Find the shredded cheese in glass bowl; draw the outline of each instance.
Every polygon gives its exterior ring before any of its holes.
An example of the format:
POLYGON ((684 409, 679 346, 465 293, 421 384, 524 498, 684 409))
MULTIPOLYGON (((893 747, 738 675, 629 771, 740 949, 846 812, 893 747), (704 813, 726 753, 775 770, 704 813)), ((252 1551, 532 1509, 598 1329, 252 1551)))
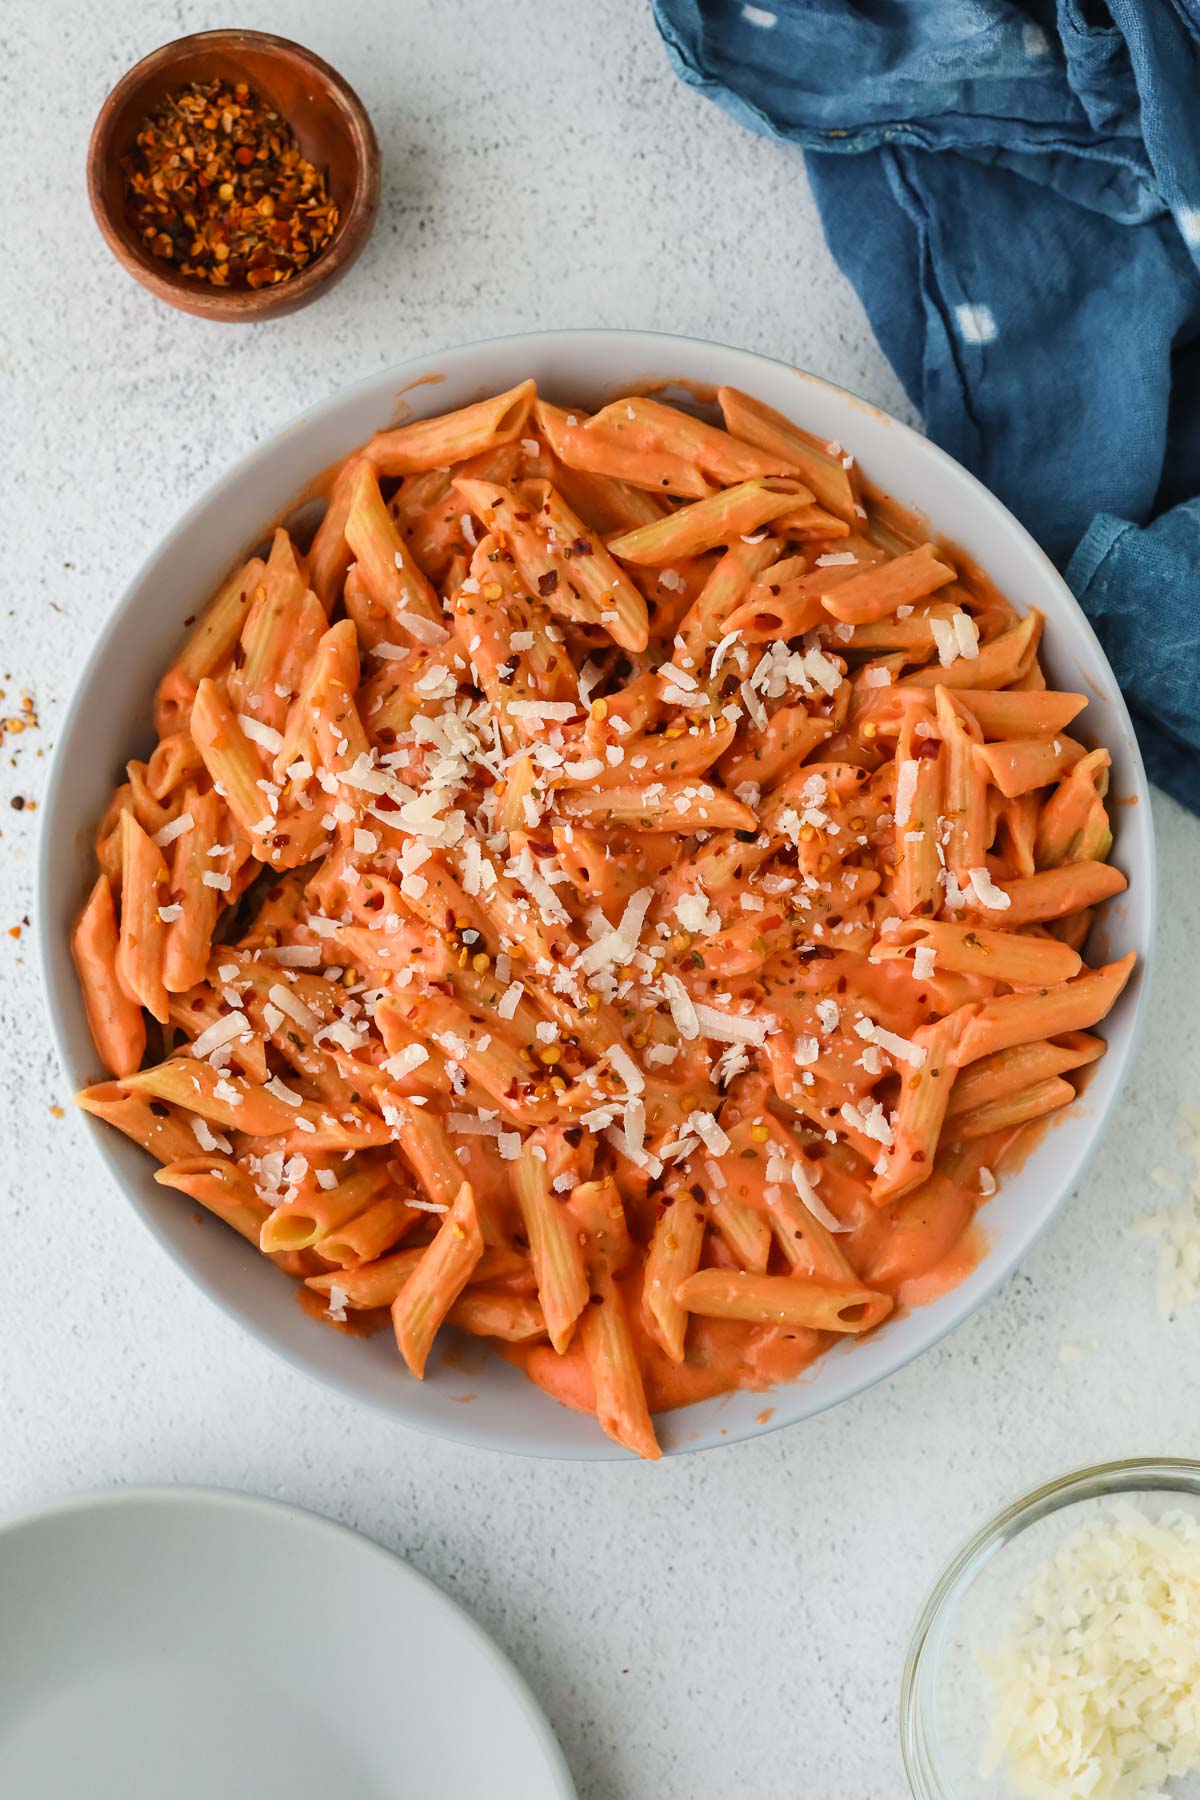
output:
POLYGON ((923 1607, 907 1658, 901 1698, 902 1752, 916 1800, 1186 1800, 1200 1794, 1200 1462, 1136 1460, 1103 1465, 1070 1474, 1017 1501, 979 1531, 951 1561, 923 1607))

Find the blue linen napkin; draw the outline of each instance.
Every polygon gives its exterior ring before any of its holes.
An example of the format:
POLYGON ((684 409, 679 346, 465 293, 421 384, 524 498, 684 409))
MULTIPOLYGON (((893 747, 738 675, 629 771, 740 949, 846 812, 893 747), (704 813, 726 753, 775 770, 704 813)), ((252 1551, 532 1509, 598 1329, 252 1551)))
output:
POLYGON ((831 251, 860 294, 876 335, 934 439, 974 472, 1013 510, 1061 566, 1100 636, 1132 711, 1151 778, 1195 811, 1200 809, 1200 0, 942 0, 652 0, 675 70, 747 127, 801 144, 831 251))

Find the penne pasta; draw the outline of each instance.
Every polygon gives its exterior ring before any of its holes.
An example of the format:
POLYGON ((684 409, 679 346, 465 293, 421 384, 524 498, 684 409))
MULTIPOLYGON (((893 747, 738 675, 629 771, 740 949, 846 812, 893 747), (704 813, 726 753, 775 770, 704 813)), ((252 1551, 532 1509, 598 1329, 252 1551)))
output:
POLYGON ((698 1271, 680 1284, 676 1298, 687 1311, 717 1318, 732 1319, 842 1333, 860 1333, 875 1328, 892 1309, 891 1298, 856 1283, 814 1282, 797 1277, 754 1274, 710 1269, 698 1271))
POLYGON ((1052 737, 1063 732, 1086 705, 1086 696, 1068 693, 973 690, 966 688, 957 690, 958 699, 976 719, 985 739, 1019 739, 1052 737))
POLYGON ((125 1078, 125 1085, 146 1096, 176 1104, 225 1129, 249 1132, 253 1135, 295 1135, 305 1141, 308 1151, 366 1147, 391 1141, 384 1122, 352 1105, 335 1115, 318 1103, 304 1101, 276 1078, 266 1085, 255 1085, 238 1076, 222 1073, 206 1061, 174 1058, 125 1078))
POLYGON ((580 430, 583 437, 608 436, 621 454, 631 460, 640 455, 667 454, 698 470, 716 486, 726 487, 755 477, 792 475, 798 467, 790 457, 752 445, 687 413, 644 395, 616 400, 586 421, 580 430))
POLYGON ((645 649, 649 636, 645 599, 600 543, 589 536, 547 484, 525 484, 521 495, 485 481, 458 479, 455 490, 483 525, 486 533, 502 535, 530 595, 536 594, 551 612, 574 623, 613 628, 613 639, 629 650, 645 649))
POLYGON ((220 588, 200 618, 183 652, 161 681, 156 698, 155 719, 160 736, 164 738, 185 727, 199 683, 224 671, 238 642, 253 599, 265 574, 265 564, 257 557, 251 559, 220 588))
POLYGON ((223 902, 223 889, 204 881, 205 874, 232 879, 235 864, 241 860, 238 845, 221 846, 222 808, 214 789, 199 792, 191 788, 185 795, 185 815, 191 822, 173 844, 168 909, 173 915, 167 924, 163 953, 163 981, 168 994, 184 993, 202 980, 207 969, 213 934, 223 902))
POLYGON ((267 1205, 258 1195, 248 1174, 235 1163, 219 1156, 198 1153, 167 1164, 156 1172, 155 1179, 160 1185, 175 1189, 196 1200, 257 1248, 262 1225, 267 1212, 267 1205))
POLYGON ((1004 688, 1019 678, 1026 664, 1034 658, 1042 626, 1041 614, 1031 610, 1020 622, 980 647, 973 658, 960 657, 950 665, 916 670, 905 678, 914 686, 977 689, 1004 688))
POLYGON ((1028 987, 1046 987, 1073 979, 1082 968, 1079 954, 1056 939, 943 921, 909 920, 897 926, 873 953, 880 961, 923 945, 933 951, 937 969, 984 977, 990 981, 1028 987))
POLYGON ((749 1205, 723 1198, 722 1203, 713 1211, 712 1224, 717 1233, 724 1241, 739 1268, 754 1273, 765 1273, 769 1262, 772 1236, 770 1223, 761 1213, 749 1205))
POLYGON ((122 1080, 94 1085, 77 1093, 74 1101, 81 1109, 113 1126, 152 1154, 162 1164, 174 1163, 195 1153, 199 1139, 189 1124, 188 1110, 174 1107, 145 1093, 133 1089, 122 1080))
POLYGON ((623 1205, 613 1177, 581 1184, 573 1189, 570 1204, 586 1243, 585 1258, 590 1289, 589 1302, 583 1309, 577 1330, 593 1383, 597 1418, 605 1434, 643 1458, 655 1460, 661 1455, 648 1407, 644 1384, 630 1325, 624 1284, 620 1279, 629 1264, 630 1246, 623 1205))
POLYGON ((384 1306, 391 1307, 423 1257, 426 1247, 401 1250, 360 1267, 310 1275, 306 1279, 306 1285, 315 1292, 330 1298, 335 1286, 342 1298, 342 1305, 353 1310, 370 1310, 384 1306))
POLYGON ((392 1318, 397 1344, 408 1368, 419 1379, 423 1379, 428 1355, 440 1327, 480 1261, 484 1248, 471 1184, 463 1183, 433 1242, 425 1250, 392 1304, 392 1318))
POLYGON ((829 592, 820 594, 820 604, 834 619, 854 625, 871 624, 896 612, 901 605, 914 603, 955 579, 955 570, 940 558, 933 544, 924 544, 918 548, 856 575, 829 592))
POLYGON ((475 1335, 641 1457, 660 1454, 653 1414, 703 1395, 782 1381, 969 1266, 972 1216, 1037 1121, 1070 1104, 1105 1045, 1099 1025, 1131 976, 1131 958, 1086 966, 1125 874, 1109 865, 1108 756, 1076 722, 1085 696, 1046 687, 1038 613, 1020 614, 922 522, 864 485, 851 455, 733 388, 691 410, 648 395, 615 396, 594 413, 551 403, 529 381, 452 413, 382 430, 330 472, 327 508, 306 554, 285 527, 222 584, 157 689, 157 746, 129 764, 94 834, 98 867, 71 939, 101 1080, 77 1104, 148 1151, 172 1189, 299 1283, 303 1310, 355 1339, 392 1323, 399 1356, 422 1379, 443 1323, 475 1335))
POLYGON ((361 1211, 317 1240, 312 1247, 324 1263, 350 1268, 374 1261, 414 1229, 422 1213, 411 1204, 412 1195, 393 1190, 384 1192, 361 1211))
POLYGON ((167 802, 175 791, 202 774, 203 763, 187 729, 170 732, 159 741, 146 767, 146 788, 156 801, 167 802))
POLYGON ((605 626, 614 641, 624 649, 641 652, 648 644, 649 626, 645 599, 596 536, 590 534, 549 482, 522 482, 515 491, 545 533, 551 556, 551 570, 537 584, 549 606, 582 623, 605 626), (573 597, 574 605, 568 610, 567 594, 573 597))
POLYGON ((319 599, 309 591, 286 532, 277 530, 261 583, 246 619, 226 684, 231 704, 238 716, 249 715, 256 726, 273 732, 283 723, 290 701, 324 629, 327 620, 319 599))
POLYGON ((446 634, 436 594, 411 554, 382 500, 375 468, 366 459, 358 465, 351 484, 345 536, 367 599, 362 612, 370 631, 377 626, 402 642, 433 643, 446 634))
POLYGON ((1012 994, 991 1001, 979 1009, 967 1023, 956 1055, 960 1066, 980 1057, 1037 1039, 1078 1031, 1088 1031, 1105 1017, 1120 994, 1133 970, 1133 954, 1099 969, 1081 974, 1060 988, 1034 995, 1012 994))
POLYGON ((958 1074, 947 1110, 948 1119, 1018 1093, 1052 1077, 1085 1065, 1104 1055, 1105 1045, 1102 1039, 1080 1032, 1069 1032, 1060 1039, 1028 1043, 983 1058, 958 1074))
POLYGON ((365 448, 365 457, 384 476, 408 475, 441 468, 485 453, 519 439, 529 417, 536 391, 534 381, 528 380, 499 395, 436 418, 422 419, 376 434, 365 448))
POLYGON ((475 1335, 523 1344, 546 1337, 546 1325, 538 1301, 528 1296, 512 1294, 482 1286, 473 1286, 464 1290, 447 1313, 446 1322, 475 1335))
POLYGON ((1097 749, 1079 760, 1045 805, 1039 817, 1034 852, 1036 867, 1040 870, 1054 868, 1066 863, 1089 860, 1104 861, 1111 847, 1112 837, 1108 815, 1103 803, 1108 787, 1108 773, 1111 760, 1107 750, 1097 749))
POLYGON ((557 1170, 551 1171, 549 1160, 538 1159, 534 1150, 555 1147, 560 1153, 555 1162, 563 1160, 561 1143, 549 1146, 544 1138, 527 1140, 514 1167, 513 1184, 524 1225, 537 1282, 538 1296, 552 1345, 560 1355, 568 1348, 578 1317, 588 1302, 589 1288, 576 1225, 554 1193, 552 1183, 557 1170))
POLYGON ((902 918, 936 912, 940 906, 944 881, 945 785, 949 754, 935 735, 915 737, 916 714, 905 719, 898 737, 893 772, 894 857, 889 882, 890 893, 902 918))
MULTIPOLYGON (((617 478, 636 489, 659 495, 666 493, 687 498, 701 498, 713 493, 713 484, 706 479, 697 465, 675 451, 662 448, 635 450, 631 441, 599 426, 588 430, 591 420, 538 400, 535 411, 537 424, 546 437, 556 458, 566 467, 601 477, 617 478)), ((645 518, 630 523, 650 523, 645 518)))
POLYGON ((899 1099, 890 1127, 891 1140, 869 1196, 876 1206, 892 1201, 926 1181, 933 1165, 956 1074, 956 1054, 970 1015, 968 1009, 960 1009, 914 1032, 912 1043, 919 1057, 904 1068, 899 1099))
MULTIPOLYGON (((260 1246, 265 1252, 310 1248, 359 1217, 389 1183, 386 1168, 376 1165, 328 1189, 315 1185, 306 1188, 302 1195, 277 1207, 262 1222, 260 1246)), ((395 1242, 395 1235, 386 1242, 395 1242)))
POLYGON ((783 707, 773 715, 763 730, 744 733, 741 739, 744 749, 739 749, 737 744, 721 759, 720 772, 726 787, 735 792, 746 781, 752 781, 762 790, 771 788, 790 768, 805 761, 832 733, 832 722, 820 718, 812 719, 802 707, 783 707))
POLYGON ((719 545, 727 546, 736 539, 751 534, 791 508, 812 498, 810 491, 791 477, 758 477, 682 508, 653 524, 644 525, 609 541, 608 549, 614 557, 637 564, 661 566, 680 558, 694 556, 719 545))
POLYGON ((725 829, 754 831, 756 820, 751 808, 719 789, 677 778, 652 782, 648 787, 614 786, 595 792, 577 790, 557 796, 557 808, 567 819, 607 821, 642 831, 664 831, 689 834, 700 830, 713 831, 725 829))
POLYGON ((1007 799, 1015 799, 1036 789, 1058 783, 1084 754, 1083 746, 1065 735, 1052 738, 1019 739, 976 746, 975 759, 987 772, 989 780, 1007 799))
POLYGON ((161 850, 146 834, 130 811, 121 815, 121 915, 119 936, 114 959, 115 976, 126 998, 144 1008, 160 1023, 166 1023, 169 1013, 167 995, 163 980, 165 933, 162 911, 167 895, 168 874, 161 850))
POLYGON ((647 1253, 642 1286, 642 1306, 646 1324, 671 1360, 678 1365, 684 1360, 688 1314, 677 1298, 677 1289, 698 1267, 707 1223, 702 1207, 685 1195, 677 1195, 660 1209, 647 1253))
POLYGON ((718 388, 718 398, 727 430, 738 439, 786 459, 803 478, 821 504, 853 528, 862 513, 852 460, 837 446, 827 445, 796 427, 793 423, 762 403, 732 387, 718 388))
POLYGON ((361 456, 356 452, 344 461, 335 474, 326 509, 313 540, 307 560, 309 580, 328 617, 335 603, 351 559, 351 553, 345 534, 351 491, 361 456))
POLYGON ((139 1067, 147 1045, 145 1024, 139 998, 125 991, 116 973, 120 942, 110 883, 101 873, 72 934, 72 952, 84 999, 89 1028, 103 1065, 109 1074, 119 1077, 133 1073, 139 1067))
POLYGON ((682 644, 681 656, 689 657, 693 666, 714 656, 717 644, 727 635, 730 619, 751 591, 756 577, 780 559, 780 546, 776 540, 765 536, 761 542, 749 544, 740 540, 726 548, 710 572, 699 593, 683 615, 676 635, 682 644))
POLYGON ((1128 884, 1122 872, 1110 864, 1085 859, 1071 862, 996 884, 1008 902, 983 907, 973 900, 970 906, 1012 930, 1025 925, 1060 919, 1095 906, 1125 890, 1128 884))
POLYGON ((946 864, 962 888, 970 885, 971 871, 984 866, 988 838, 987 773, 978 755, 981 734, 976 721, 945 687, 935 689, 937 723, 944 746, 944 783, 942 806, 949 829, 943 834, 946 864))
POLYGON ((1052 1076, 1023 1089, 961 1112, 954 1118, 953 1131, 958 1140, 967 1140, 1025 1124, 1071 1104, 1075 1098, 1075 1090, 1069 1082, 1052 1076))

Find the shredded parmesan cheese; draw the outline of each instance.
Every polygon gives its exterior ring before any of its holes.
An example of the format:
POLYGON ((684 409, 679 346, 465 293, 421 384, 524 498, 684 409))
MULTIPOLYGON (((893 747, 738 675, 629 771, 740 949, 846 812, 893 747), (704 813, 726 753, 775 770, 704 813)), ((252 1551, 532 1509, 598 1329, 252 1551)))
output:
POLYGON ((919 1069, 924 1065, 928 1052, 922 1047, 890 1031, 880 1027, 868 1018, 864 1017, 855 1022, 854 1030, 861 1039, 884 1050, 895 1059, 919 1069))
POLYGON ((961 653, 958 636, 952 620, 947 618, 931 616, 929 622, 941 666, 948 667, 956 661, 961 653))
POLYGON ((916 790, 918 771, 916 761, 911 759, 897 762, 894 810, 894 820, 897 827, 903 827, 908 824, 911 814, 912 805, 916 790))
POLYGON ((926 944, 915 945, 912 966, 912 975, 914 980, 923 981, 930 979, 935 972, 936 960, 936 952, 933 946, 926 944))
POLYGON ((688 1040, 697 1038, 700 1034, 700 1026, 696 1008, 682 981, 675 975, 664 975, 662 985, 667 997, 673 1021, 681 1036, 688 1040))
POLYGON ((156 847, 165 848, 193 826, 194 818, 190 812, 184 812, 157 832, 152 840, 156 847))
POLYGON ((269 998, 279 1010, 290 1018, 309 1034, 314 1035, 320 1028, 321 1021, 286 985, 279 983, 269 988, 269 998))
POLYGON ((278 731, 246 714, 237 714, 238 722, 245 736, 272 755, 276 754, 282 749, 284 741, 282 736, 278 731))
POLYGON ((1179 1509, 1152 1520, 1130 1502, 1118 1502, 1110 1514, 1066 1539, 1036 1572, 997 1651, 980 1656, 994 1693, 993 1730, 983 1772, 990 1775, 1003 1760, 1015 1785, 1036 1800, 1146 1800, 1162 1795, 1164 1781, 1200 1770, 1200 1520, 1179 1509))
POLYGON ((192 1056, 199 1059, 208 1058, 214 1050, 250 1034, 252 1029, 249 1021, 243 1012, 232 1012, 219 1018, 196 1037, 191 1044, 192 1056))
POLYGON ((607 932, 580 955, 576 966, 583 973, 592 974, 607 966, 620 965, 628 962, 636 950, 642 926, 653 897, 653 890, 648 887, 636 891, 627 902, 620 922, 616 928, 607 932))
POLYGON ((1011 905, 1011 896, 995 883, 986 867, 979 867, 968 870, 968 880, 971 891, 979 905, 994 910, 1007 910, 1011 905))
POLYGON ((694 1010, 696 1019, 701 1035, 716 1042, 757 1046, 762 1046, 774 1021, 770 1016, 762 1013, 750 1018, 736 1017, 707 1005, 697 1005, 694 1010))

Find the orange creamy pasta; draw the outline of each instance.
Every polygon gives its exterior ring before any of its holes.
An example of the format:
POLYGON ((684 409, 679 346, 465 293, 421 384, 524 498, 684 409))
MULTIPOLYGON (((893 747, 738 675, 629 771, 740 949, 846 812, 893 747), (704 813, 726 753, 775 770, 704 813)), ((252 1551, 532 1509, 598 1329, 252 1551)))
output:
POLYGON ((658 1455, 652 1414, 714 1393, 786 1379, 844 1336, 876 1329, 916 1282, 963 1264, 962 1239, 1019 1133, 1072 1100, 1133 959, 1090 969, 1082 958, 1094 909, 1126 885, 1109 862, 1108 753, 1087 746, 1083 696, 1047 692, 1038 659, 1041 617, 1020 617, 956 556, 870 497, 850 459, 742 393, 720 391, 724 428, 640 395, 591 416, 544 403, 529 381, 492 401, 383 433, 345 460, 315 539, 304 549, 284 532, 224 584, 160 685, 155 756, 132 764, 96 832, 100 870, 72 940, 103 1079, 78 1101, 156 1157, 161 1183, 202 1204, 302 1284, 306 1309, 354 1333, 388 1326, 418 1379, 444 1322, 488 1338, 559 1400, 594 1412, 608 1435, 644 1456, 658 1455))

